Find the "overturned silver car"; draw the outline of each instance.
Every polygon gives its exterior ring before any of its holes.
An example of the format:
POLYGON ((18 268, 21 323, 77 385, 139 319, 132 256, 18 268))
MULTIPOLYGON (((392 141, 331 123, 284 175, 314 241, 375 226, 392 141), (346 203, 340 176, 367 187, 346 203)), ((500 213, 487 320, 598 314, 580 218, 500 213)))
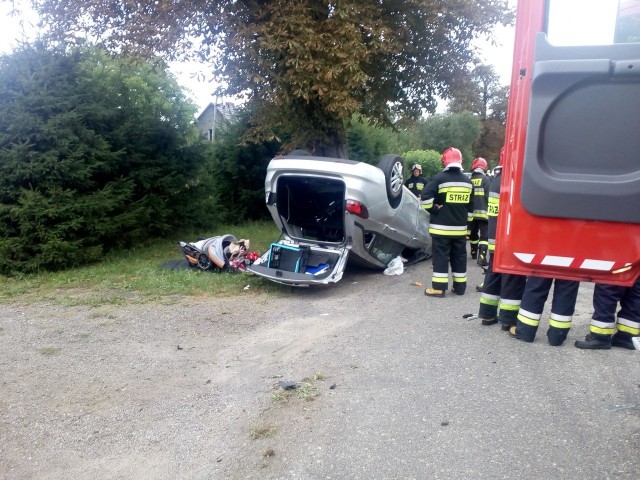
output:
POLYGON ((428 233, 429 215, 420 205, 419 201, 403 184, 403 159, 396 155, 385 155, 377 166, 350 160, 311 156, 297 151, 287 155, 274 158, 268 165, 265 183, 266 204, 282 235, 247 271, 279 283, 294 286, 304 286, 335 283, 341 279, 348 260, 361 266, 383 269, 397 256, 402 256, 409 264, 429 258, 431 250, 431 239, 428 233))

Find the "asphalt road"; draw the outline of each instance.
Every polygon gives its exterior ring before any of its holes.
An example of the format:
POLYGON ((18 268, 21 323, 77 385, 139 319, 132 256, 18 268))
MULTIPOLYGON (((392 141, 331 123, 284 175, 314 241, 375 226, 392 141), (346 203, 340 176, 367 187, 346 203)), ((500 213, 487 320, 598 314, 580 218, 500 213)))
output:
POLYGON ((588 332, 593 285, 582 284, 570 339, 561 347, 549 347, 543 325, 534 344, 513 340, 496 325, 487 327, 461 317, 477 310, 480 295, 472 288, 481 281, 481 270, 469 261, 470 287, 466 295, 429 298, 413 282, 430 283, 431 261, 410 267, 402 276, 385 276, 381 273, 349 269, 340 284, 328 288, 288 289, 269 295, 252 293, 253 279, 247 276, 247 288, 233 298, 167 299, 152 304, 135 302, 91 306, 36 303, 0 304, 0 479, 94 480, 361 479, 558 479, 640 479, 640 352, 615 349, 608 351, 581 351, 572 344, 588 332), (280 381, 295 381, 299 389, 284 392, 280 381))
MULTIPOLYGON (((202 478, 247 478, 364 479, 640 479, 640 352, 617 349, 606 351, 581 351, 572 344, 588 332, 593 284, 582 284, 570 337, 562 347, 551 347, 546 340, 546 325, 542 326, 533 345, 512 339, 496 325, 487 327, 461 318, 464 313, 477 311, 479 295, 471 287, 463 298, 452 294, 442 299, 424 297, 422 288, 411 285, 414 281, 429 282, 431 261, 409 268, 403 275, 391 277, 352 271, 338 287, 322 291, 293 291, 294 303, 283 303, 282 317, 288 319, 311 318, 315 324, 325 325, 328 332, 273 372, 297 380, 318 370, 330 377, 321 383, 319 397, 313 402, 267 407, 261 421, 279 426, 277 436, 257 440, 233 456, 220 462, 217 470, 202 470, 202 478)), ((480 269, 469 261, 472 287, 480 281, 480 269)))

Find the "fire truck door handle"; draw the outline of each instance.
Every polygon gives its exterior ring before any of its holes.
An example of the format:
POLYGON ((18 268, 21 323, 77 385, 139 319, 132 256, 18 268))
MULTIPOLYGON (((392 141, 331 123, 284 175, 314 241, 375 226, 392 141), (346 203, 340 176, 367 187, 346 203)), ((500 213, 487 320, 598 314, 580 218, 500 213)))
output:
POLYGON ((621 77, 640 76, 640 59, 633 60, 619 60, 611 62, 611 75, 614 76, 621 77))
POLYGON ((555 75, 560 74, 610 74, 612 61, 605 59, 588 59, 586 60, 574 60, 570 61, 554 60, 548 60, 536 61, 534 69, 534 78, 544 75, 551 74, 555 75))

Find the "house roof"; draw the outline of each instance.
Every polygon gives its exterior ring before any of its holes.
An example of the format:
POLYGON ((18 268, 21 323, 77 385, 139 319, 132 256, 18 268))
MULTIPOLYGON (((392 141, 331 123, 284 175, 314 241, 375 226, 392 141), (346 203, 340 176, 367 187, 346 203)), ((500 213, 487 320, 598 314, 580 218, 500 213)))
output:
POLYGON ((233 103, 229 102, 215 104, 211 101, 202 111, 196 118, 200 121, 207 116, 213 113, 215 109, 226 121, 232 116, 236 109, 236 107, 233 103))

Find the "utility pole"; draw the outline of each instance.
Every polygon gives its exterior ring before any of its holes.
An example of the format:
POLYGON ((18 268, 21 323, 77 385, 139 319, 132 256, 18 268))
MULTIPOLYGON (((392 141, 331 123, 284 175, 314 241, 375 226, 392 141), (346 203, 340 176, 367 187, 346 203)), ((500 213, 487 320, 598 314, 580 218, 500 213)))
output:
POLYGON ((215 143, 215 135, 216 125, 218 106, 218 99, 221 97, 218 95, 216 95, 214 103, 213 123, 212 128, 212 137, 211 141, 215 143))

